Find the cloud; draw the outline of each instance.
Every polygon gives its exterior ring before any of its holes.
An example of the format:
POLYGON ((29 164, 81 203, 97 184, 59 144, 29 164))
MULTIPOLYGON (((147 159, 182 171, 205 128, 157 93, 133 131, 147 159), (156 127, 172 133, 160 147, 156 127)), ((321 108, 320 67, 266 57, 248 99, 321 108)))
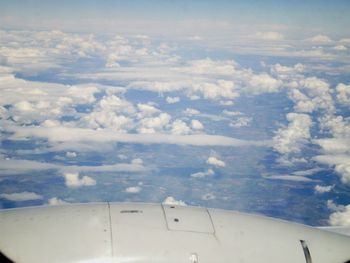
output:
POLYGON ((159 133, 153 134, 129 134, 117 133, 106 130, 96 130, 76 128, 66 127, 48 127, 50 128, 42 127, 7 127, 7 131, 14 132, 10 139, 18 139, 32 137, 41 138, 45 138, 52 142, 99 142, 117 142, 143 144, 174 144, 200 146, 224 146, 228 147, 239 146, 269 146, 271 142, 262 140, 256 141, 242 140, 224 136, 216 135, 199 134, 193 135, 180 135, 159 133))
POLYGON ((179 135, 185 135, 191 133, 191 131, 190 127, 188 127, 186 123, 181 120, 178 119, 174 121, 171 126, 172 127, 171 132, 172 134, 179 135))
POLYGON ((258 32, 255 36, 260 39, 264 40, 275 41, 279 41, 284 39, 284 37, 281 33, 272 31, 268 31, 266 32, 258 32))
POLYGON ((76 158, 77 156, 78 155, 74 152, 68 152, 70 151, 66 152, 66 157, 71 158, 76 158))
POLYGON ((258 95, 264 93, 272 93, 279 92, 282 85, 282 81, 276 79, 265 73, 261 73, 263 74, 256 75, 252 75, 248 81, 247 86, 245 90, 246 91, 255 95, 258 95))
POLYGON ((217 167, 225 167, 226 165, 224 161, 220 160, 215 157, 211 156, 213 157, 209 157, 206 162, 208 164, 213 165, 217 167))
POLYGON ((180 98, 178 97, 166 97, 166 102, 169 104, 174 104, 180 101, 180 98))
POLYGON ((210 176, 212 176, 216 173, 211 169, 206 170, 208 171, 203 172, 199 172, 191 174, 190 176, 194 178, 204 178, 210 176))
POLYGON ((200 114, 201 113, 197 110, 192 108, 186 108, 186 111, 185 109, 184 114, 189 116, 196 115, 200 114))
POLYGON ((163 202, 163 204, 168 205, 174 205, 187 206, 187 205, 184 201, 180 200, 176 200, 174 197, 170 196, 168 196, 168 198, 167 196, 163 202))
POLYGON ((337 45, 333 47, 334 50, 341 51, 346 51, 347 49, 347 47, 343 45, 337 45))
POLYGON ((140 186, 136 186, 134 187, 129 187, 125 189, 125 192, 134 194, 137 193, 141 192, 142 188, 140 186))
POLYGON ((341 226, 350 227, 350 205, 346 205, 348 206, 344 206, 344 208, 331 214, 329 218, 329 224, 332 226, 341 226))
POLYGON ((79 173, 64 173, 63 175, 65 179, 65 183, 67 187, 72 188, 78 188, 84 186, 92 186, 96 185, 96 181, 92 178, 88 176, 84 176, 80 178, 80 177, 79 173))
POLYGON ((314 43, 321 44, 329 44, 333 42, 331 38, 325 35, 318 34, 320 35, 317 35, 307 39, 307 41, 314 43))
POLYGON ((313 123, 310 116, 305 114, 292 113, 288 113, 286 117, 289 122, 288 126, 279 129, 273 139, 274 143, 273 148, 281 154, 287 154, 285 155, 296 153, 300 153, 304 145, 308 143, 311 137, 310 133, 310 129, 313 123))
POLYGON ((50 198, 48 201, 48 205, 54 206, 56 205, 60 205, 69 204, 69 203, 63 200, 56 197, 52 197, 54 198, 50 198))
POLYGON ((303 176, 293 175, 265 175, 267 176, 262 176, 267 179, 278 180, 294 181, 297 182, 313 182, 314 180, 303 176))
POLYGON ((339 83, 336 88, 337 94, 337 98, 339 102, 340 103, 346 106, 350 106, 350 84, 348 85, 346 85, 342 83, 339 83))
POLYGON ((202 123, 198 120, 191 120, 191 125, 192 129, 196 130, 200 130, 204 129, 204 127, 202 123))
POLYGON ((314 187, 316 193, 321 193, 319 194, 330 192, 334 187, 334 185, 326 186, 316 185, 315 188, 314 187))
POLYGON ((252 118, 248 117, 241 117, 237 118, 238 119, 232 121, 229 125, 231 127, 235 128, 239 128, 249 126, 250 122, 251 124, 252 118))
POLYGON ((6 199, 6 200, 18 202, 23 201, 39 200, 43 199, 43 196, 40 195, 33 192, 29 192, 25 191, 25 192, 14 193, 8 194, 0 194, 0 198, 6 199))
POLYGON ((147 168, 141 164, 135 163, 128 164, 126 163, 107 165, 86 166, 54 164, 55 163, 47 163, 35 161, 26 160, 12 159, 6 160, 0 159, 0 169, 1 173, 5 175, 18 174, 25 173, 29 171, 59 170, 60 172, 65 173, 93 172, 111 172, 115 171, 126 172, 144 172, 149 168, 147 168))

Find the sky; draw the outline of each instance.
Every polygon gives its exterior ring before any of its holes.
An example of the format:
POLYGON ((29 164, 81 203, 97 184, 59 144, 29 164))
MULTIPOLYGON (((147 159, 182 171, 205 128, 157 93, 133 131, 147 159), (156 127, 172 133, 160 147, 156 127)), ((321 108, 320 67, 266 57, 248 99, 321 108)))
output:
POLYGON ((311 225, 350 225, 350 33, 348 28, 350 7, 348 1, 22 1, 1 1, 0 7, 0 205, 2 209, 39 205, 54 205, 85 202, 160 202, 228 209, 270 216, 311 225))
MULTIPOLYGON (((272 1, 181 1, 147 1, 143 0, 127 1, 98 1, 94 0, 82 1, 18 1, 4 1, 0 12, 2 25, 9 28, 14 27, 19 29, 30 28, 47 28, 52 27, 72 31, 89 31, 93 25, 94 31, 106 32, 119 31, 112 26, 123 21, 136 28, 140 32, 146 30, 150 32, 158 32, 162 22, 169 23, 169 27, 180 21, 213 21, 231 24, 234 28, 245 26, 249 27, 270 25, 279 26, 292 34, 296 31, 304 31, 325 32, 338 37, 347 32, 347 26, 350 21, 348 14, 349 6, 349 1, 272 1), (152 24, 151 28, 142 27, 142 22, 146 22, 146 26, 150 21, 157 21, 157 25, 152 24)), ((159 32, 166 34, 171 32, 164 29, 159 32)), ((186 31, 186 26, 181 29, 186 31)))

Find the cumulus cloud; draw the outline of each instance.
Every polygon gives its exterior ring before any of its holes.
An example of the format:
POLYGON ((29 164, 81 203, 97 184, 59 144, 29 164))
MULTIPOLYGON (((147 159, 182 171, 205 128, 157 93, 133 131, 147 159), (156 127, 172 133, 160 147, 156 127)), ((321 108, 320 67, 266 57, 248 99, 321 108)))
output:
POLYGON ((166 97, 166 102, 169 104, 174 104, 180 101, 180 98, 178 97, 168 97, 170 96, 166 97))
POLYGON ((346 85, 342 83, 339 83, 336 88, 337 94, 337 98, 339 102, 340 103, 346 106, 350 106, 350 84, 348 85, 346 85))
POLYGON ((96 185, 96 181, 92 178, 88 176, 82 176, 81 179, 79 173, 64 173, 63 175, 65 179, 65 183, 67 187, 72 188, 78 188, 84 186, 92 186, 96 185))
POLYGON ((190 116, 195 115, 199 115, 200 113, 201 112, 197 110, 192 108, 186 108, 186 111, 185 109, 184 114, 190 116))
POLYGON ((310 133, 310 129, 313 123, 310 116, 305 114, 292 113, 288 113, 286 117, 289 123, 287 127, 280 128, 276 133, 273 139, 274 143, 273 148, 278 152, 282 154, 287 154, 300 153, 304 145, 308 143, 311 137, 310 133))
POLYGON ((70 151, 66 152, 66 157, 71 158, 76 158, 77 156, 78 155, 74 152, 68 152, 70 151))
POLYGON ((197 130, 202 130, 204 127, 202 123, 198 120, 191 120, 191 125, 192 129, 197 130))
POLYGON ((252 118, 248 117, 240 117, 235 120, 231 121, 232 122, 228 125, 231 127, 235 128, 239 128, 249 126, 250 122, 251 124, 252 118))
POLYGON ((256 95, 264 93, 272 93, 279 92, 282 85, 282 81, 274 78, 269 75, 265 73, 261 73, 263 74, 256 75, 252 75, 247 83, 246 91, 247 91, 256 95))
POLYGON ((330 215, 329 220, 329 224, 332 226, 341 226, 350 227, 350 205, 347 205, 342 208, 338 209, 339 210, 335 212, 330 215))
POLYGON ((190 175, 191 177, 196 178, 204 178, 210 176, 212 176, 216 173, 211 169, 206 170, 208 171, 194 173, 190 175))
POLYGON ((331 38, 325 35, 320 34, 318 35, 317 35, 307 39, 307 41, 318 44, 328 44, 333 42, 331 38))
POLYGON ((167 196, 163 202, 163 204, 168 205, 174 205, 187 206, 187 205, 184 201, 180 200, 176 200, 174 197, 170 196, 168 196, 168 198, 167 196))
POLYGON ((6 200, 18 202, 23 201, 39 200, 43 199, 43 196, 40 195, 33 192, 29 192, 25 191, 26 192, 22 192, 7 194, 0 194, 0 198, 6 199, 6 200))
POLYGON ((315 189, 314 187, 316 193, 321 193, 319 194, 330 192, 334 187, 334 185, 327 186, 317 185, 316 184, 315 189))
POLYGON ((191 130, 185 122, 181 120, 178 119, 174 121, 171 126, 171 132, 172 134, 181 135, 185 135, 191 133, 191 130))
POLYGON ((213 165, 217 167, 225 167, 226 165, 224 161, 220 160, 215 157, 212 156, 208 158, 206 162, 208 164, 213 165))
POLYGON ((69 204, 69 203, 61 199, 56 197, 53 197, 48 200, 48 205, 54 206, 56 205, 60 205, 69 204))
POLYGON ((133 187, 129 187, 125 189, 125 192, 135 194, 141 192, 142 188, 139 186, 131 186, 133 187))
POLYGON ((341 51, 346 51, 347 49, 347 47, 343 45, 337 45, 333 47, 334 50, 341 51))

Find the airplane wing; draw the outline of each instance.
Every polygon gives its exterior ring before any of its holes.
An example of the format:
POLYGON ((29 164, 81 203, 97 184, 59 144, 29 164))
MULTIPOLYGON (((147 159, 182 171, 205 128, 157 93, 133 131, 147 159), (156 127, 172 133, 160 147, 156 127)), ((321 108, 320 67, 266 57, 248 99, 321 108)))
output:
POLYGON ((81 204, 0 210, 0 250, 10 261, 19 263, 80 262, 94 263, 101 262, 138 262, 215 263, 219 262, 246 263, 350 263, 350 237, 315 228, 265 217, 223 210, 171 205, 132 203, 96 203, 92 204, 81 204))

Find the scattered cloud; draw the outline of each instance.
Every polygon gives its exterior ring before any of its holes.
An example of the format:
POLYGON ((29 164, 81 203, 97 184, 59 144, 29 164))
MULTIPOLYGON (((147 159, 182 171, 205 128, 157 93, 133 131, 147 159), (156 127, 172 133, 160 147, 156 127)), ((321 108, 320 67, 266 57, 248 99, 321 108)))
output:
POLYGON ((63 175, 65 179, 65 183, 67 187, 72 188, 78 188, 84 186, 92 186, 96 185, 96 181, 92 178, 88 176, 82 176, 81 179, 79 173, 64 173, 63 175))
POLYGON ((178 97, 166 97, 166 102, 169 104, 174 104, 180 101, 180 98, 178 97))
POLYGON ((135 194, 141 192, 142 188, 139 186, 131 186, 133 187, 129 187, 125 189, 125 192, 135 194))
POLYGON ((202 123, 198 120, 191 120, 191 125, 192 129, 196 130, 200 130, 204 129, 204 127, 202 123))
POLYGON ((61 199, 56 197, 53 197, 48 200, 48 205, 54 206, 56 205, 60 205, 69 204, 69 203, 61 199))
POLYGON ((168 205, 174 205, 187 206, 187 205, 184 201, 180 200, 176 200, 174 197, 170 196, 168 196, 168 198, 167 196, 163 202, 163 204, 168 205))
POLYGON ((212 156, 208 158, 206 162, 208 164, 213 165, 217 167, 225 167, 226 165, 224 161, 220 160, 215 157, 212 156))
POLYGON ((338 211, 335 212, 330 215, 329 220, 329 224, 332 226, 341 226, 350 227, 350 205, 348 205, 338 211))
POLYGON ((22 192, 7 194, 0 194, 0 198, 5 199, 11 201, 19 202, 22 201, 41 200, 44 197, 40 195, 33 192, 29 192, 25 191, 26 192, 22 192))
POLYGON ((208 171, 194 173, 190 175, 193 178, 203 178, 212 176, 216 173, 211 169, 206 170, 208 171))
POLYGON ((276 133, 275 137, 273 138, 274 142, 273 148, 278 152, 283 155, 296 154, 300 153, 305 144, 307 144, 311 138, 310 129, 313 123, 310 116, 305 114, 293 113, 288 113, 286 117, 289 123, 288 126, 279 129, 276 133))
POLYGON ((307 39, 307 41, 319 44, 329 44, 333 42, 331 38, 325 35, 324 35, 318 34, 320 35, 317 35, 307 39))
POLYGON ((319 194, 330 192, 334 187, 334 185, 327 186, 317 185, 316 184, 315 189, 314 187, 316 193, 321 193, 319 194))

